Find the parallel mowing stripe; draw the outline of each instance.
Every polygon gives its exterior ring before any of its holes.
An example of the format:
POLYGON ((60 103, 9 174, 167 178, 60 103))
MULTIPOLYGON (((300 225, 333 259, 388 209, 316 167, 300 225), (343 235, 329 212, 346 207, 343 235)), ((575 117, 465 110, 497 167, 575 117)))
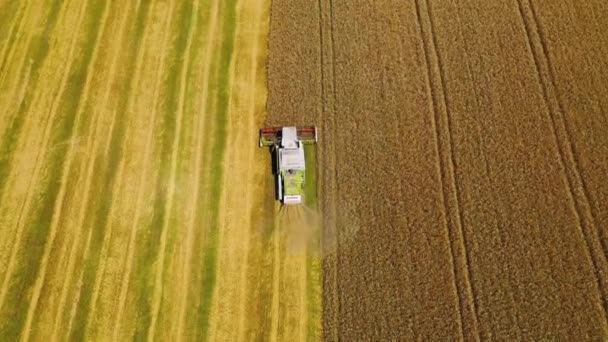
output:
MULTIPOLYGON (((9 179, 9 174, 12 164, 13 155, 20 139, 21 132, 25 121, 25 117, 36 97, 40 70, 46 60, 49 50, 48 42, 44 38, 34 40, 32 33, 28 31, 25 41, 25 45, 27 49, 15 70, 22 71, 27 60, 31 61, 27 67, 28 69, 27 75, 29 76, 26 89, 23 98, 34 99, 31 101, 24 101, 18 104, 18 108, 14 115, 9 118, 2 118, 7 120, 8 124, 0 141, 0 205, 4 203, 6 194, 4 191, 9 179)), ((46 36, 50 34, 58 17, 61 7, 61 1, 55 1, 49 11, 46 25, 44 31, 46 36)), ((8 98, 14 98, 13 93, 8 98)), ((0 309, 2 301, 0 298, 0 309)), ((15 92, 17 87, 13 87, 15 92)), ((14 246, 13 242, 10 246, 14 246)), ((2 81, 0 78, 0 85, 2 81)))
MULTIPOLYGON (((23 222, 24 213, 29 213, 29 207, 33 199, 33 183, 37 178, 41 168, 40 161, 41 155, 46 153, 47 148, 51 133, 51 127, 53 123, 53 119, 56 112, 55 109, 60 96, 56 96, 53 100, 52 107, 48 114, 41 144, 36 157, 34 172, 30 179, 25 201, 21 206, 16 229, 10 248, 11 248, 8 265, 5 271, 2 287, 0 291, 0 310, 4 307, 6 297, 9 290, 9 281, 14 282, 11 278, 15 267, 17 255, 22 238, 25 225, 23 222)), ((7 174, 10 170, 10 165, 2 163, 7 159, 0 161, 0 192, 6 183, 7 174)), ((55 3, 56 6, 52 7, 51 16, 52 20, 49 20, 49 25, 56 20, 59 12, 63 12, 66 7, 61 7, 59 3, 55 3)), ((46 56, 48 51, 48 47, 43 50, 41 55, 36 57, 42 58, 36 64, 36 71, 42 66, 42 62, 46 60, 46 56)), ((12 155, 16 142, 10 141, 11 149, 7 152, 12 155)), ((27 112, 20 112, 21 121, 24 121, 27 112)), ((6 156, 7 151, 0 149, 0 155, 6 156)), ((61 88, 65 88, 65 79, 63 79, 61 88)), ((12 139, 19 140, 19 134, 13 137, 12 139)), ((14 324, 16 320, 12 320, 8 324, 14 324)), ((75 36, 72 44, 77 41, 75 36)), ((41 52, 39 49, 33 49, 37 52, 41 52)), ((73 46, 69 53, 73 53, 73 46)), ((5 201, 2 195, 2 203, 5 201)))
MULTIPOLYGON (((148 340, 153 340, 156 325, 161 305, 163 289, 163 281, 164 265, 167 237, 174 201, 176 183, 177 163, 180 150, 180 142, 182 133, 182 123, 184 115, 185 99, 187 88, 187 79, 192 51, 192 42, 194 34, 197 28, 199 4, 197 0, 192 7, 186 2, 183 7, 179 19, 190 13, 190 19, 178 21, 184 26, 180 28, 180 36, 176 49, 175 63, 170 70, 170 75, 178 75, 174 67, 181 68, 177 103, 170 101, 166 114, 166 120, 177 110, 176 123, 170 122, 170 126, 176 125, 172 133, 173 137, 171 152, 171 167, 169 179, 169 186, 161 231, 160 246, 160 255, 157 262, 154 291, 152 298, 152 320, 148 332, 148 340), (182 34, 188 32, 184 40, 182 34), (181 56, 186 56, 182 61, 181 56)), ((116 322, 120 323, 120 315, 125 300, 129 274, 131 270, 135 237, 131 235, 128 271, 125 277, 127 282, 123 284, 121 296, 121 304, 116 322)), ((118 330, 117 328, 113 334, 116 340, 118 330)), ((170 89, 175 88, 173 84, 169 83, 170 89)))
POLYGON ((199 198, 201 182, 201 176, 203 153, 208 153, 208 148, 204 147, 203 143, 209 141, 208 136, 205 134, 207 126, 205 121, 209 114, 205 112, 209 95, 209 84, 208 80, 210 72, 211 60, 216 41, 214 38, 216 36, 218 20, 219 4, 219 0, 215 0, 211 6, 209 26, 205 41, 205 53, 203 63, 203 71, 202 76, 205 81, 202 86, 200 108, 203 110, 197 112, 198 117, 196 130, 195 169, 194 173, 195 177, 193 188, 194 188, 194 193, 188 207, 187 212, 189 216, 187 227, 186 250, 184 262, 184 280, 181 288, 178 309, 178 322, 174 327, 175 331, 173 337, 179 339, 183 334, 188 294, 188 287, 190 284, 191 262, 194 237, 193 237, 196 221, 196 205, 199 198))
POLYGON ((132 227, 127 252, 128 257, 125 261, 127 264, 127 270, 123 272, 121 286, 120 294, 118 302, 118 310, 114 324, 114 330, 113 334, 114 340, 118 340, 119 336, 118 335, 122 321, 122 316, 124 309, 128 287, 129 287, 129 281, 131 270, 131 266, 132 262, 130 261, 134 252, 135 236, 137 231, 136 227, 132 227))
MULTIPOLYGON (((199 170, 200 178, 196 184, 197 190, 196 202, 190 210, 194 211, 188 221, 194 221, 196 225, 203 227, 204 231, 199 240, 192 241, 192 243, 198 242, 202 244, 209 243, 211 228, 207 218, 209 218, 207 204, 210 200, 209 188, 210 176, 214 171, 210 166, 213 159, 212 153, 216 137, 214 123, 217 102, 215 94, 218 90, 215 84, 218 72, 217 63, 221 54, 220 44, 223 38, 222 32, 218 34, 221 39, 215 39, 219 27, 221 31, 219 19, 223 16, 223 12, 218 4, 215 8, 211 18, 213 35, 210 35, 211 44, 205 52, 205 71, 202 95, 204 95, 203 102, 198 108, 199 122, 204 129, 202 136, 203 140, 199 141, 201 150, 195 153, 200 156, 195 165, 199 170)), ((206 248, 200 248, 200 256, 196 260, 196 273, 198 277, 205 277, 207 272, 201 264, 210 251, 206 248)), ((190 319, 188 328, 183 328, 184 330, 193 329, 197 335, 201 333, 197 323, 198 319, 190 319)), ((210 305, 199 298, 199 305, 192 309, 194 317, 200 310, 201 306, 210 305)), ((205 282, 194 287, 202 288, 209 283, 205 282)), ((189 262, 195 263, 193 259, 189 262)), ((188 264, 191 273, 192 269, 188 264)))
MULTIPOLYGON (((59 221, 66 191, 68 177, 72 162, 75 148, 75 144, 72 143, 67 154, 67 161, 63 166, 63 171, 60 183, 61 185, 59 192, 58 199, 55 203, 53 213, 53 217, 51 225, 51 237, 45 248, 45 252, 42 263, 42 276, 38 278, 38 282, 34 294, 32 307, 35 311, 35 308, 46 273, 46 267, 50 253, 50 247, 51 249, 59 225, 59 221)), ((78 133, 82 111, 77 110, 76 119, 74 125, 73 131, 78 133)), ((33 315, 33 310, 27 313, 29 318, 25 331, 29 331, 32 317, 28 315, 33 315)), ((113 70, 111 70, 109 78, 109 83, 113 82, 113 70)), ((103 103, 107 103, 108 97, 107 92, 103 103)), ((65 275, 66 279, 71 278, 71 274, 69 273, 65 275)), ((86 80, 84 89, 88 89, 88 85, 86 80)), ((84 226, 80 224, 76 227, 80 229, 84 226)), ((125 21, 129 14, 125 13, 125 21)), ((116 63, 116 58, 112 65, 113 67, 116 63)), ((121 27, 121 30, 124 26, 124 20, 121 27)), ((87 203, 86 197, 83 203, 87 203)), ((85 194, 90 193, 85 190, 85 194)), ((120 32, 118 36, 122 36, 120 32)), ((110 87, 108 84, 108 90, 110 87)), ((93 150, 96 150, 94 146, 93 150)))
MULTIPOLYGON (((322 277, 320 265, 320 258, 322 251, 318 250, 320 246, 320 237, 322 230, 318 232, 314 230, 314 240, 309 243, 309 247, 307 253, 307 292, 308 304, 307 308, 308 312, 307 341, 318 341, 320 332, 318 325, 321 321, 322 296, 321 291, 322 277)), ((317 209, 317 184, 316 151, 314 147, 307 146, 305 149, 306 169, 306 180, 305 199, 306 211, 309 208, 316 213, 317 209)), ((314 219, 314 225, 318 224, 316 216, 314 219)))
MULTIPOLYGON (((264 9, 267 3, 266 1, 257 1, 258 6, 252 20, 255 20, 255 33, 253 37, 241 36, 236 39, 254 40, 254 45, 251 49, 249 69, 251 71, 250 80, 253 89, 249 94, 249 99, 247 117, 248 126, 244 128, 250 132, 255 132, 256 116, 257 83, 259 60, 260 34, 264 9)), ((239 323, 237 341, 243 341, 246 334, 246 311, 248 283, 247 275, 249 267, 249 254, 251 235, 251 221, 253 206, 249 205, 249 223, 245 230, 249 233, 245 236, 243 264, 240 277, 239 310, 239 323)), ((249 189, 245 189, 247 194, 244 203, 252 203, 252 191, 249 189)), ((247 167, 251 167, 254 163, 254 153, 250 152, 248 155, 247 167)), ((232 68, 235 69, 236 61, 234 58, 232 68)), ((232 73, 233 79, 236 75, 236 69, 232 73)), ((249 18, 242 18, 238 21, 249 20, 249 18)), ((236 94, 232 90, 231 97, 236 94)), ((243 26, 239 24, 239 29, 243 26)))
MULTIPOLYGON (((100 243, 106 243, 106 237, 112 233, 107 233, 109 217, 112 217, 112 202, 117 190, 115 182, 121 183, 121 176, 124 165, 124 158, 120 159, 124 148, 121 144, 125 135, 124 121, 121 121, 114 129, 109 143, 106 147, 108 154, 107 166, 103 173, 101 182, 103 191, 99 197, 101 202, 97 208, 92 225, 88 233, 83 253, 84 265, 79 277, 76 299, 71 310, 66 334, 73 340, 83 340, 90 311, 91 301, 98 278, 103 275, 103 270, 98 270, 101 248, 100 243), (75 320, 78 316, 79 320, 74 328, 75 320)), ((148 20, 151 5, 149 1, 145 1, 140 9, 140 13, 137 18, 134 36, 137 59, 130 59, 129 64, 135 67, 127 67, 126 70, 135 70, 135 74, 118 105, 117 112, 121 115, 131 112, 134 101, 129 95, 139 83, 141 78, 141 67, 145 50, 142 45, 147 41, 147 35, 144 31, 148 20)), ((55 324, 61 324, 60 319, 55 324)))
MULTIPOLYGON (((268 339, 272 342, 276 342, 277 340, 279 328, 280 300, 280 278, 281 274, 280 269, 281 265, 280 250, 280 235, 277 228, 278 223, 276 219, 273 222, 273 229, 275 232, 272 239, 273 255, 273 273, 272 278, 273 282, 272 286, 271 315, 271 325, 269 331, 269 335, 268 339)), ((277 212, 275 208, 275 213, 277 212)))
MULTIPOLYGON (((25 1, 21 3, 19 11, 15 17, 15 21, 12 23, 7 42, 2 51, 2 58, 0 70, 0 84, 3 84, 8 72, 7 66, 12 58, 16 47, 20 45, 16 43, 16 38, 20 32, 26 31, 25 46, 29 46, 32 39, 34 29, 24 30, 24 27, 27 22, 27 18, 26 13, 31 13, 29 12, 31 1, 25 1)), ((35 23, 40 17, 41 12, 38 8, 39 12, 34 21, 35 23)), ((24 59, 20 62, 23 63, 24 59)))
MULTIPOLYGON (((61 2, 56 1, 46 11, 40 9, 36 11, 32 19, 33 25, 39 23, 42 14, 46 14, 42 37, 37 39, 33 38, 33 28, 27 30, 24 42, 25 50, 21 59, 13 62, 18 66, 12 70, 15 71, 14 82, 7 96, 8 100, 14 102, 6 106, 10 112, 4 112, 2 137, 0 141, 0 211, 3 204, 8 204, 7 198, 10 194, 4 191, 15 175, 10 173, 16 148, 21 140, 21 133, 31 104, 36 103, 44 92, 37 92, 39 73, 46 60, 49 51, 47 37, 52 33, 59 16, 62 12, 61 8, 66 8, 69 1, 62 7, 61 2), (24 102, 26 98, 31 100, 24 102)), ((16 247, 15 241, 22 237, 14 231, 18 227, 11 225, 5 225, 2 238, 0 237, 3 252, 9 250, 8 254, 0 255, 2 263, 9 263, 16 247)), ((6 289, 2 288, 0 292, 0 310, 2 307, 3 297, 6 289)), ((3 276, 7 275, 9 267, 5 267, 0 273, 3 276)), ((27 21, 21 20, 18 32, 22 29, 27 21)), ((32 16, 26 9, 26 14, 32 16)), ((11 56, 14 51, 10 51, 11 56)))
MULTIPOLYGON (((98 53, 100 49, 100 43, 109 15, 109 2, 104 7, 100 26, 94 41, 94 46, 91 59, 85 72, 86 74, 83 91, 76 110, 75 127, 75 136, 77 136, 82 128, 82 123, 84 112, 84 105, 88 102, 89 94, 93 73, 93 67, 98 57, 98 53)), ((80 238, 80 231, 79 231, 70 248, 69 261, 61 291, 59 303, 54 320, 53 328, 51 338, 52 341, 56 341, 60 337, 56 336, 59 332, 59 325, 63 317, 63 309, 66 305, 68 289, 71 284, 71 281, 75 264, 75 254, 78 250, 80 238)), ((59 199, 54 210, 53 224, 59 224, 59 219, 62 214, 65 195, 68 185, 68 178, 70 174, 71 166, 74 156, 76 150, 74 142, 68 152, 68 161, 64 167, 59 199)), ((76 227, 81 229, 82 227, 76 227)))
MULTIPOLYGON (((115 46, 114 53, 111 57, 111 63, 109 73, 107 79, 106 87, 102 96, 102 100, 95 111, 97 117, 95 127, 95 133, 93 136, 93 145, 91 149, 93 156, 98 149, 101 139, 97 139, 101 135, 100 131, 103 125, 99 122, 105 116, 101 113, 106 109, 111 97, 111 92, 114 87, 113 84, 117 75, 117 70, 122 49, 127 33, 126 29, 129 23, 131 9, 126 11, 121 19, 117 35, 118 38, 115 46)), ((94 206, 96 197, 91 197, 90 194, 96 192, 97 188, 91 188, 97 184, 96 179, 98 174, 96 170, 99 168, 96 158, 91 158, 87 166, 85 186, 83 192, 85 195, 80 210, 76 227, 83 227, 87 218, 87 212, 96 209, 94 206)), ((112 121, 108 138, 103 150, 106 151, 111 141, 111 138, 114 133, 115 123, 118 113, 115 109, 112 113, 112 121)))
MULTIPOLYGON (((226 88, 226 90, 229 94, 227 101, 227 115, 229 116, 232 109, 234 90, 233 88, 235 75, 235 61, 241 51, 234 49, 232 53, 233 57, 228 69, 229 75, 228 84, 231 85, 226 88)), ((217 340, 217 321, 219 318, 216 312, 210 312, 209 324, 211 325, 207 334, 206 339, 212 341, 217 340)), ((212 197, 206 198, 207 202, 220 202, 217 208, 225 208, 227 200, 226 196, 221 196, 220 198, 212 197)), ((210 310, 215 307, 222 304, 215 304, 218 297, 214 292, 209 303, 210 310)), ((235 5, 236 15, 239 15, 242 11, 242 1, 238 1, 235 5)), ((235 27, 234 41, 236 42, 239 33, 239 30, 235 27)), ((217 225, 219 228, 221 224, 219 211, 218 212, 217 225)), ((223 174, 219 181, 223 183, 225 182, 224 175, 223 174)), ((219 260, 215 266, 222 270, 219 260)), ((216 285, 213 291, 216 292, 219 290, 216 285)), ((218 245, 215 249, 216 251, 219 247, 220 243, 218 241, 218 245)), ((214 155, 209 150, 209 156, 214 155)), ((219 77, 219 73, 216 73, 216 77, 219 77)), ((210 225, 209 228, 213 229, 214 227, 210 225)), ((237 26, 240 30, 240 25, 237 26)), ((233 134, 238 135, 238 132, 233 134)), ((248 203, 245 200, 244 203, 248 203)))
MULTIPOLYGON (((194 11, 188 4, 182 8, 179 19, 191 13, 190 20, 180 20, 179 33, 175 49, 177 53, 169 69, 169 78, 166 83, 168 95, 163 127, 168 127, 163 138, 161 157, 165 161, 170 160, 170 166, 162 162, 160 174, 163 180, 168 171, 168 189, 162 195, 165 199, 163 208, 159 208, 155 205, 160 216, 151 229, 156 229, 158 223, 160 230, 160 247, 156 259, 155 282, 153 287, 152 304, 152 319, 148 331, 148 340, 153 340, 156 332, 156 323, 161 312, 163 287, 164 263, 166 252, 168 230, 172 218, 175 193, 175 186, 177 174, 177 167, 182 131, 182 125, 187 87, 186 79, 187 79, 193 35, 197 21, 198 1, 194 7, 194 11), (183 55, 187 57, 183 60, 179 57, 183 55), (173 119, 176 112, 177 116, 173 119)), ((166 187, 164 184, 158 189, 166 187)))
MULTIPOLYGON (((44 244, 44 248, 42 258, 39 264, 39 270, 35 282, 32 296, 28 307, 25 324, 23 331, 22 340, 28 341, 30 336, 32 323, 44 283, 46 276, 46 271, 51 250, 53 246, 57 232, 57 225, 54 219, 51 227, 47 229, 49 235, 44 244)), ((61 84, 60 96, 63 97, 67 84, 69 73, 76 58, 74 53, 78 44, 78 34, 75 34, 70 50, 61 84)), ((80 27, 82 25, 87 7, 87 3, 83 2, 81 6, 76 27, 80 27)), ((57 98, 51 108, 54 113, 58 111, 60 98, 57 98)), ((58 198, 53 206, 53 214, 56 205, 62 203, 62 194, 60 190, 58 198)), ((55 178, 51 176, 51 182, 64 177, 55 178)), ((75 126, 70 129, 70 136, 71 136, 75 126)), ((75 32, 79 32, 77 29, 75 32)), ((71 162, 69 160, 67 164, 71 162)))
MULTIPOLYGON (((210 178, 210 189, 208 193, 209 198, 214 199, 221 198, 222 186, 224 152, 226 145, 226 131, 228 108, 228 90, 232 88, 229 79, 229 70, 233 57, 234 35, 236 22, 236 0, 226 0, 225 5, 225 12, 223 16, 223 28, 224 36, 217 67, 218 77, 213 83, 218 89, 215 100, 216 104, 215 120, 214 124, 216 137, 211 155, 212 161, 207 167, 213 172, 210 178)), ((198 314, 200 327, 198 339, 207 339, 209 324, 209 315, 216 279, 218 236, 218 223, 219 201, 212 200, 200 210, 208 209, 209 225, 209 235, 208 242, 205 247, 206 253, 203 260, 203 271, 201 285, 202 291, 200 295, 201 301, 198 314)))
MULTIPOLYGON (((61 142, 68 140, 72 134, 76 106, 82 90, 82 82, 86 74, 86 66, 89 64, 92 47, 94 39, 84 40, 90 42, 84 48, 82 62, 73 72, 65 72, 69 76, 66 82, 66 86, 64 90, 61 94, 63 106, 62 107, 65 117, 54 125, 52 130, 54 141, 61 142)), ((67 147, 65 144, 60 144, 58 148, 54 149, 52 154, 48 157, 49 181, 44 192, 45 196, 42 200, 41 207, 38 216, 31 226, 32 231, 36 236, 32 239, 45 241, 49 230, 49 225, 48 218, 52 215, 52 211, 58 194, 59 182, 56 180, 60 178, 67 147)), ((24 270, 36 270, 35 265, 39 264, 40 254, 39 256, 40 248, 35 250, 31 248, 28 251, 28 260, 22 263, 24 270)), ((26 310, 19 310, 16 319, 13 320, 12 328, 15 330, 10 333, 17 334, 23 323, 23 315, 26 310)), ((93 16, 90 24, 91 28, 87 36, 94 36, 96 24, 98 23, 96 10, 88 13, 93 16)), ((31 285, 23 285, 21 289, 27 289, 31 285)), ((14 306, 18 309, 24 304, 14 306)), ((73 60, 67 63, 71 67, 73 60)), ((32 245, 37 243, 33 240, 32 245)))
POLYGON ((29 1, 10 1, 1 8, 0 9, 0 26, 3 23, 8 22, 9 15, 12 15, 12 20, 9 27, 8 33, 5 37, 4 45, 0 54, 0 75, 3 74, 9 52, 14 46, 18 30, 15 29, 21 26, 25 10, 29 6, 29 1), (11 9, 13 8, 7 8, 11 5, 16 5, 20 5, 16 12, 11 9))
MULTIPOLYGON (((5 259, 9 257, 4 254, 6 250, 10 249, 12 241, 14 227, 10 226, 7 224, 2 223, 0 226, 0 264, 5 265, 6 261, 5 259)), ((19 98, 23 99, 27 90, 28 82, 24 82, 22 87, 19 92, 19 98)), ((29 79, 31 74, 31 67, 28 67, 24 75, 25 79, 29 79)), ((2 212, 7 212, 6 208, 2 208, 2 204, 5 203, 1 198, 0 200, 0 217, 2 214, 2 212)), ((0 276, 3 276, 4 271, 0 272, 0 276)), ((0 154, 0 165, 2 157, 0 154)), ((2 218, 2 220, 6 220, 8 218, 2 218)))
MULTIPOLYGON (((158 86, 163 74, 166 53, 167 49, 162 47, 161 52, 160 61, 155 80, 153 106, 154 110, 152 119, 149 126, 144 156, 144 165, 140 173, 137 198, 135 206, 136 210, 134 217, 133 231, 135 229, 141 213, 141 202, 143 199, 143 183, 148 173, 153 143, 153 135, 156 124, 157 109, 159 94, 158 86)), ((102 260, 108 252, 112 235, 111 215, 106 220, 106 226, 104 230, 109 230, 109 234, 103 233, 103 244, 101 253, 98 257, 99 267, 95 274, 95 284, 91 295, 92 301, 86 314, 87 318, 85 321, 86 327, 91 328, 91 319, 87 317, 92 313, 96 312, 97 303, 101 292, 101 284, 105 274, 106 260, 102 260)), ((166 46, 167 40, 170 36, 170 31, 169 29, 173 13, 173 4, 171 10, 166 12, 164 20, 164 36, 163 41, 166 46)), ((114 207, 113 205, 109 211, 113 214, 114 207)), ((86 331, 87 335, 91 331, 86 331)))
MULTIPOLYGON (((48 12, 34 6, 32 10, 28 1, 23 14, 25 18, 20 20, 18 29, 14 34, 16 38, 21 32, 26 31, 23 45, 18 41, 12 42, 5 59, 5 69, 0 74, 0 85, 4 84, 7 77, 13 72, 14 76, 10 77, 7 83, 9 90, 5 96, 7 104, 0 104, 9 110, 5 115, 2 131, 3 136, 0 145, 0 154, 9 167, 12 154, 7 154, 3 147, 13 147, 19 134, 24 120, 21 114, 22 107, 27 106, 24 99, 30 99, 33 103, 40 97, 38 93, 32 93, 27 92, 28 96, 19 98, 15 96, 22 82, 29 89, 30 81, 36 81, 38 77, 38 70, 44 61, 49 48, 48 37, 53 31, 61 2, 54 1, 48 12), (17 53, 18 61, 13 61, 13 56, 21 45, 26 47, 21 55, 17 53), (44 29, 41 34, 36 35, 36 25, 42 25, 44 29), (34 69, 27 78, 21 77, 27 73, 23 69, 28 70, 34 69), (34 80, 30 79, 30 75, 34 75, 34 80), (11 64, 11 68, 6 67, 11 64)), ((0 198, 3 194, 3 189, 6 181, 2 171, 3 163, 0 159, 0 198)), ((63 8, 67 7, 70 0, 64 2, 63 8)), ((7 151, 12 152, 12 148, 7 151)))
MULTIPOLYGON (((98 183, 94 181, 96 175, 97 159, 96 151, 98 150, 102 134, 102 129, 103 125, 101 121, 104 117, 103 109, 105 109, 110 97, 110 93, 115 76, 121 49, 122 42, 124 38, 124 30, 128 22, 130 11, 125 11, 119 24, 117 36, 118 38, 111 47, 112 54, 110 56, 111 60, 110 68, 106 80, 105 86, 100 104, 93 109, 93 116, 90 128, 94 133, 89 133, 87 140, 86 149, 87 153, 90 157, 86 163, 85 182, 84 187, 81 191, 84 195, 77 216, 76 227, 80 229, 85 226, 87 217, 86 213, 93 208, 91 208, 95 198, 91 193, 96 191, 91 187, 98 183)), ((117 114, 114 110, 112 115, 113 119, 117 114)))
MULTIPOLYGON (((148 173, 150 167, 152 156, 155 128, 157 124, 160 99, 160 88, 167 60, 167 54, 171 36, 171 30, 170 29, 175 5, 171 2, 169 5, 170 9, 165 12, 162 42, 161 56, 159 56, 159 65, 156 72, 153 90, 153 116, 149 125, 144 154, 144 164, 140 172, 140 178, 138 182, 138 192, 135 205, 136 211, 132 223, 133 230, 140 224, 141 209, 144 193, 143 184, 148 173)), ((149 278, 149 271, 151 256, 150 250, 157 245, 146 240, 142 245, 144 250, 144 265, 138 274, 142 279, 136 279, 138 284, 145 284, 149 278)), ((148 297, 144 288, 137 292, 136 300, 141 314, 145 315, 144 320, 149 319, 148 301, 148 297)), ((135 339, 143 339, 144 331, 147 327, 147 324, 136 321, 135 339)), ((153 230, 151 233, 156 234, 153 230)))

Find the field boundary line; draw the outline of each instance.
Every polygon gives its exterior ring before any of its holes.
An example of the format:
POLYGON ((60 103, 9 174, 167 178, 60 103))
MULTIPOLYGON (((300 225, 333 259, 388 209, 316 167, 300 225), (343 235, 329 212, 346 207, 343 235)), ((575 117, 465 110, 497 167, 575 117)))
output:
POLYGON ((566 188, 570 196, 571 207, 578 223, 577 228, 582 236, 595 278, 598 294, 602 302, 601 306, 604 316, 604 331, 608 328, 608 275, 608 267, 604 249, 597 235, 598 234, 592 207, 590 205, 588 193, 584 179, 580 173, 578 157, 572 141, 571 129, 565 114, 566 110, 559 96, 544 34, 539 22, 534 5, 528 0, 524 6, 524 0, 517 0, 518 9, 526 36, 529 51, 533 59, 546 108, 546 112, 558 153, 566 188))
MULTIPOLYGON (((0 292, 0 308, 4 307, 4 302, 8 291, 9 281, 14 270, 17 254, 21 243, 24 227, 25 229, 24 215, 29 212, 33 200, 35 184, 42 167, 40 161, 47 152, 52 128, 59 103, 66 87, 69 73, 65 72, 74 60, 72 58, 69 63, 64 64, 64 73, 60 80, 60 87, 53 97, 47 116, 44 128, 42 140, 37 152, 34 164, 35 165, 28 183, 24 202, 20 207, 15 236, 12 243, 9 261, 0 292)), ((69 51, 68 56, 72 56, 74 52, 78 33, 75 33, 69 51)), ((66 9, 62 7, 58 13, 63 13, 66 9)), ((68 1, 63 5, 67 6, 68 1)))
POLYGON ((433 114, 433 123, 435 130, 435 147, 439 158, 437 163, 442 191, 440 197, 444 207, 444 221, 447 231, 447 244, 449 245, 457 300, 459 320, 459 328, 462 339, 470 338, 469 334, 473 334, 474 340, 480 340, 478 325, 477 305, 471 279, 470 260, 467 247, 465 234, 462 223, 462 215, 458 187, 456 180, 456 163, 453 149, 451 124, 447 90, 441 57, 437 51, 438 45, 434 29, 432 13, 428 1, 424 1, 426 13, 428 17, 428 31, 424 29, 425 24, 422 20, 422 11, 420 1, 415 0, 415 8, 426 62, 427 76, 427 84, 431 101, 431 110, 433 114), (454 233, 457 239, 450 239, 454 233), (467 330, 467 323, 471 324, 467 330), (445 141, 441 137, 445 135, 445 141), (466 316, 470 321, 465 320, 466 316), (460 265, 461 261, 465 265, 460 265))

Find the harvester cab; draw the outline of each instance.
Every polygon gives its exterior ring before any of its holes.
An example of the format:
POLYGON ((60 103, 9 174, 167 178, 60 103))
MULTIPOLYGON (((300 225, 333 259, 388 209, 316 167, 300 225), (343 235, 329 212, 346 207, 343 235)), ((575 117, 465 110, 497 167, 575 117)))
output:
POLYGON ((301 204, 303 195, 305 182, 305 161, 304 144, 316 144, 318 140, 317 128, 313 126, 308 127, 280 127, 264 128, 260 130, 259 147, 270 147, 274 162, 273 173, 275 174, 277 197, 283 204, 301 204))

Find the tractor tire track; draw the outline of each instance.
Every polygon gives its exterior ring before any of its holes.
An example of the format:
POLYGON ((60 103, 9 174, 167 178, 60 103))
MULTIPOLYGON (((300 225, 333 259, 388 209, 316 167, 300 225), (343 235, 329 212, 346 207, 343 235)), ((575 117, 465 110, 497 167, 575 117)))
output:
MULTIPOLYGON (((425 0, 424 5, 426 18, 421 27, 421 34, 425 33, 424 26, 428 28, 425 53, 431 53, 427 60, 432 62, 433 66, 428 63, 430 87, 436 87, 436 91, 429 91, 433 97, 433 106, 436 118, 437 146, 444 150, 437 153, 440 159, 439 163, 441 170, 440 175, 442 179, 441 186, 444 192, 444 206, 446 211, 449 240, 454 268, 454 279, 456 291, 458 298, 459 322, 459 328, 464 339, 480 340, 476 296, 471 268, 470 244, 463 226, 461 203, 461 192, 457 180, 457 166, 454 148, 453 120, 447 92, 446 81, 442 57, 438 50, 437 36, 434 27, 434 20, 429 3, 425 0)), ((418 9, 420 15, 421 5, 418 9)))
POLYGON ((567 118, 563 103, 558 93, 551 59, 549 57, 545 34, 538 18, 535 7, 531 1, 518 0, 519 12, 526 30, 526 37, 535 66, 538 79, 543 91, 543 96, 552 127, 554 142, 558 152, 566 189, 569 194, 572 209, 578 222, 578 228, 586 247, 587 255, 593 268, 593 272, 596 279, 598 296, 601 300, 604 317, 604 329, 608 333, 608 282, 606 278, 608 274, 608 266, 599 237, 589 199, 587 187, 584 179, 581 175, 579 156, 572 140, 572 125, 567 118))

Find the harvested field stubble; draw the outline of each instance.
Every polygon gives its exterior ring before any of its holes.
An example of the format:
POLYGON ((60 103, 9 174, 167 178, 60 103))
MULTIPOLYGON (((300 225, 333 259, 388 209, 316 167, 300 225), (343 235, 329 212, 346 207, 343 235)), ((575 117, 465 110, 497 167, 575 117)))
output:
POLYGON ((608 264, 606 260, 608 216, 608 183, 604 182, 608 171, 608 82, 603 71, 608 63, 606 48, 608 4, 599 0, 554 2, 529 0, 468 2, 419 0, 401 2, 385 0, 375 2, 322 0, 317 3, 275 0, 272 7, 269 53, 269 80, 268 121, 273 124, 318 124, 322 132, 319 150, 319 202, 322 209, 325 241, 337 241, 324 261, 324 337, 329 340, 434 339, 552 339, 607 339, 608 264))
MULTIPOLYGON (((266 83, 265 65, 270 3, 266 0, 49 1, 0 1, 0 340, 241 340, 318 340, 321 332, 321 285, 318 230, 307 224, 289 240, 277 228, 268 155, 256 145, 257 131, 265 119, 266 83), (292 241, 299 253, 284 253, 292 241)), ((313 166, 306 192, 313 208, 316 197, 313 166)))

